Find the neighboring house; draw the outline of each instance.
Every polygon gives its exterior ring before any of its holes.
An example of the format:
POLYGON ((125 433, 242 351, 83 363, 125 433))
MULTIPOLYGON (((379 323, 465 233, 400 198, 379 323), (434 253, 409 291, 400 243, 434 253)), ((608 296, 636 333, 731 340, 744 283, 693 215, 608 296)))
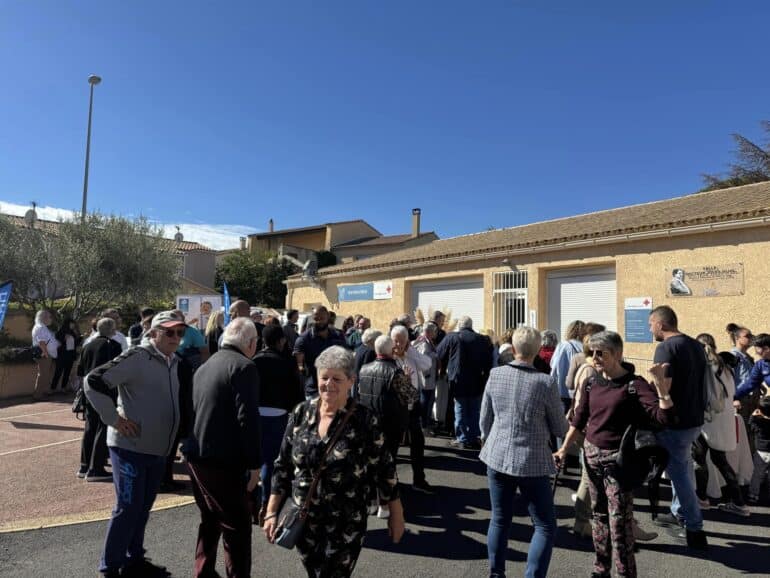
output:
POLYGON ((280 230, 275 230, 273 220, 269 220, 268 231, 249 235, 247 243, 248 250, 255 252, 274 252, 292 257, 304 262, 315 257, 316 253, 324 251, 333 253, 340 264, 379 255, 405 248, 428 243, 438 238, 434 232, 420 233, 420 209, 413 209, 411 234, 385 236, 376 229, 363 220, 342 221, 306 227, 280 230))

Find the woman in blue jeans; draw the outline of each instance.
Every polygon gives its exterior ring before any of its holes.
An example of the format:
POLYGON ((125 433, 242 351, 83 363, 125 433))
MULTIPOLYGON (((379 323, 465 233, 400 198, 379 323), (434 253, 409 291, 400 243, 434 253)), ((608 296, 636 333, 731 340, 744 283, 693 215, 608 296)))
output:
POLYGON ((480 459, 487 465, 492 514, 487 537, 490 577, 504 578, 508 536, 512 520, 514 499, 517 488, 527 502, 534 529, 527 557, 526 578, 537 578, 547 576, 556 530, 556 522, 550 478, 556 470, 549 444, 550 437, 563 437, 567 430, 567 423, 554 378, 535 369, 533 361, 541 346, 541 338, 538 331, 530 327, 523 326, 516 329, 511 340, 516 357, 511 364, 492 369, 482 401, 480 424, 483 444, 480 459))

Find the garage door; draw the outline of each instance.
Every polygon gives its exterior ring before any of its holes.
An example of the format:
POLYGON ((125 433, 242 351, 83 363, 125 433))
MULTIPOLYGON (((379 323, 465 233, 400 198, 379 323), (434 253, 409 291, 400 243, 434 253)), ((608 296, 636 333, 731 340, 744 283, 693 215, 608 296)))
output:
POLYGON ((450 310, 453 319, 458 319, 462 316, 467 315, 473 320, 473 327, 477 329, 483 328, 484 318, 484 294, 482 278, 472 278, 455 281, 429 282, 417 282, 412 284, 412 301, 413 309, 419 307, 427 317, 428 310, 450 310))
POLYGON ((616 278, 614 269, 576 269, 549 273, 548 278, 548 326, 559 333, 560 339, 564 335, 567 325, 574 320, 592 321, 603 324, 610 330, 617 331, 617 301, 616 278))

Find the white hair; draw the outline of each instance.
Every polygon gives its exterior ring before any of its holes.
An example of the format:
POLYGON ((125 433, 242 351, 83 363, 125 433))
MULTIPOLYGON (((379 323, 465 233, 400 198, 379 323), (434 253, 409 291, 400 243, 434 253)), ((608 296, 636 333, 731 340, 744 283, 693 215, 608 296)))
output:
POLYGON ((108 317, 104 317, 97 322, 96 329, 99 335, 105 337, 111 337, 115 335, 116 329, 116 324, 114 319, 108 317))
POLYGON ((473 323, 472 319, 468 316, 461 316, 458 322, 458 328, 461 329, 472 329, 473 325, 473 323))
POLYGON ((430 321, 423 323, 423 333, 425 334, 436 335, 438 330, 438 326, 434 323, 430 321))
POLYGON ((390 333, 390 337, 395 340, 396 336, 401 336, 408 339, 409 335, 408 329, 402 325, 397 325, 392 328, 390 333))
POLYGON ((223 334, 222 341, 223 345, 229 345, 237 348, 243 350, 247 349, 251 341, 257 339, 257 330, 250 318, 243 317, 239 317, 232 320, 226 327, 223 334))
POLYGON ((35 324, 38 325, 43 325, 43 321, 44 317, 48 316, 49 321, 51 319, 51 315, 49 311, 45 309, 42 309, 37 312, 35 316, 35 324))
POLYGON ((376 354, 388 356, 392 355, 393 347, 394 344, 392 339, 387 335, 381 335, 375 339, 374 347, 376 354))
POLYGON ((362 337, 362 342, 367 345, 371 347, 377 338, 382 335, 381 331, 371 328, 364 330, 362 337))
POLYGON ((343 371, 348 378, 353 378, 355 375, 355 356, 351 351, 341 346, 331 346, 319 354, 315 361, 315 366, 317 370, 327 369, 343 371))
POLYGON ((524 358, 533 358, 539 352, 541 345, 541 337, 539 332, 534 328, 524 325, 517 328, 514 332, 512 338, 512 345, 517 354, 524 358))

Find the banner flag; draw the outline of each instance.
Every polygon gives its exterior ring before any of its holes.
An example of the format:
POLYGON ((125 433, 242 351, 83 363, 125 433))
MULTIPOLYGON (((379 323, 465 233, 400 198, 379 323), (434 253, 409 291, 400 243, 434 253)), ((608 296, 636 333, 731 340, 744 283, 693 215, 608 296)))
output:
POLYGON ((224 303, 224 319, 225 327, 230 321, 230 308, 231 302, 229 293, 226 282, 223 283, 224 303))

